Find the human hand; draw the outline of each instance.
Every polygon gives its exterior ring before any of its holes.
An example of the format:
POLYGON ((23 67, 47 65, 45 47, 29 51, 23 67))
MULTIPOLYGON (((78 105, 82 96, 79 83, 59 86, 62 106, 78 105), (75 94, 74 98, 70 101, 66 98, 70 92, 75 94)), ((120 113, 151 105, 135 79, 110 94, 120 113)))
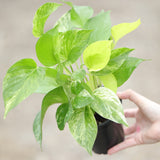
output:
POLYGON ((126 148, 142 144, 148 144, 155 143, 160 141, 160 105, 154 102, 131 90, 128 90, 117 94, 121 100, 122 99, 128 99, 137 105, 138 108, 132 109, 128 109, 124 111, 125 117, 128 118, 135 118, 136 120, 135 124, 134 125, 127 128, 124 128, 124 132, 126 136, 125 140, 122 142, 113 147, 108 150, 108 154, 110 155, 126 148))

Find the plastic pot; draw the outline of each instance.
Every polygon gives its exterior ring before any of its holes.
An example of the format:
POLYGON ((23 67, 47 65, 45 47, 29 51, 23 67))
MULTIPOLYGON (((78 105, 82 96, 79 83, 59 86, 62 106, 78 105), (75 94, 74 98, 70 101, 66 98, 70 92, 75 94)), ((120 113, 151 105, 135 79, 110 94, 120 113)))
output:
POLYGON ((119 124, 107 119, 105 119, 99 115, 97 114, 95 114, 95 116, 97 123, 98 127, 98 131, 96 139, 93 147, 93 151, 98 154, 107 154, 108 149, 109 149, 119 143, 123 141, 124 139, 124 134, 123 129, 121 124, 119 124))

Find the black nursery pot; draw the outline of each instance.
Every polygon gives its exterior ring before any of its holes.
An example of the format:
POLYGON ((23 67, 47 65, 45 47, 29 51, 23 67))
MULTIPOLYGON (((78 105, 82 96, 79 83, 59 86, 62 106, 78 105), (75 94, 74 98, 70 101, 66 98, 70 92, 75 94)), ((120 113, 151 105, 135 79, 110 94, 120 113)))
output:
POLYGON ((98 131, 96 139, 93 147, 93 151, 98 154, 107 154, 108 149, 109 149, 119 143, 123 141, 124 139, 124 134, 123 129, 121 124, 119 124, 107 119, 105 119, 99 115, 97 114, 95 114, 95 116, 97 123, 98 127, 98 131))

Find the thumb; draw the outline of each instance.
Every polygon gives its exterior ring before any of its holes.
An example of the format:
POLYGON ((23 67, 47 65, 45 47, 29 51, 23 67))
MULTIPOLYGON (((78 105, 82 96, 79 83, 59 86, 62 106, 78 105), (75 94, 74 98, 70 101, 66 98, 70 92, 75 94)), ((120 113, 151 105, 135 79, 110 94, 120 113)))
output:
POLYGON ((137 145, 137 141, 136 143, 135 138, 129 138, 131 139, 127 139, 121 143, 120 143, 117 145, 113 147, 108 150, 108 154, 111 155, 124 149, 137 145))

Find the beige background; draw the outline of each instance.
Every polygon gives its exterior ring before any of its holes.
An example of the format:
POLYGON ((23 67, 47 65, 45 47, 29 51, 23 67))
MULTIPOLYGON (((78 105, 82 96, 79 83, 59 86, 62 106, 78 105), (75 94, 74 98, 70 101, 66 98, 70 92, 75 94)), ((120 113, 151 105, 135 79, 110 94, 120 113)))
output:
MULTIPOLYGON (((66 126, 65 131, 61 132, 57 129, 55 118, 56 105, 50 108, 47 113, 44 122, 43 153, 40 149, 34 138, 32 130, 32 125, 35 115, 39 111, 43 95, 37 95, 35 94, 31 96, 11 112, 8 115, 7 119, 3 121, 4 106, 2 98, 2 80, 6 72, 10 65, 23 58, 35 58, 38 63, 35 54, 35 49, 34 47, 37 39, 32 36, 32 19, 37 8, 48 0, 0 0, 0 90, 1 94, 0 99, 0 160, 79 160, 104 160, 108 159, 113 160, 160 160, 160 143, 152 145, 140 146, 128 149, 111 156, 94 154, 91 158, 86 151, 77 144, 70 134, 66 126)), ((127 36, 119 42, 117 47, 125 47, 136 48, 133 55, 141 58, 152 59, 152 61, 145 62, 139 66, 131 77, 120 90, 131 88, 151 99, 159 103, 160 103, 160 95, 159 97, 160 90, 159 86, 160 78, 160 55, 159 51, 160 37, 159 31, 160 25, 160 0, 80 0, 72 0, 75 4, 88 5, 94 8, 96 14, 102 9, 111 11, 112 25, 124 22, 131 22, 141 18, 142 22, 141 26, 131 34, 127 36)), ((51 27, 57 18, 69 8, 63 7, 63 10, 59 10, 48 19, 46 29, 51 27)), ((125 108, 134 107, 135 106, 127 101, 123 103, 125 108)))

